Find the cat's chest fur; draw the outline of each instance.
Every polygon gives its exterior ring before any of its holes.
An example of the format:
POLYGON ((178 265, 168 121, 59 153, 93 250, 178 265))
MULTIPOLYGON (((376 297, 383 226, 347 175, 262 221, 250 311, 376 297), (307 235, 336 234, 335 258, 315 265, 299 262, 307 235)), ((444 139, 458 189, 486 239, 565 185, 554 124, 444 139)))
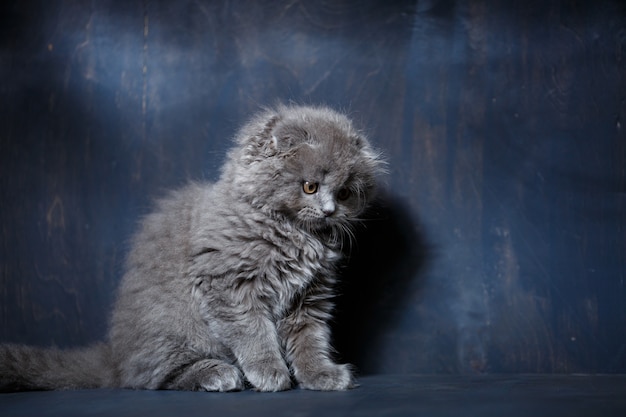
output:
POLYGON ((229 204, 218 204, 212 217, 203 212, 198 213, 193 226, 194 234, 190 249, 191 256, 187 273, 194 283, 194 294, 204 309, 212 310, 217 306, 227 304, 230 308, 240 306, 242 314, 253 308, 268 312, 276 319, 283 317, 293 307, 295 302, 313 286, 333 286, 335 267, 341 256, 338 250, 327 245, 319 238, 286 222, 274 219, 261 212, 243 210, 246 205, 233 207, 234 201, 229 204))

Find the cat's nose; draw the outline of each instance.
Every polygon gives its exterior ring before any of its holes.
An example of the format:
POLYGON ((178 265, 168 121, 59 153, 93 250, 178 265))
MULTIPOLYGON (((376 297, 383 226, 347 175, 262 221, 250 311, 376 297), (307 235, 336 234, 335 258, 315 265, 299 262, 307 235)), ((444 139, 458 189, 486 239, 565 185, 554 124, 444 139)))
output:
POLYGON ((335 207, 334 203, 330 202, 328 203, 327 203, 323 206, 322 211, 325 216, 328 217, 333 215, 335 211, 335 207))

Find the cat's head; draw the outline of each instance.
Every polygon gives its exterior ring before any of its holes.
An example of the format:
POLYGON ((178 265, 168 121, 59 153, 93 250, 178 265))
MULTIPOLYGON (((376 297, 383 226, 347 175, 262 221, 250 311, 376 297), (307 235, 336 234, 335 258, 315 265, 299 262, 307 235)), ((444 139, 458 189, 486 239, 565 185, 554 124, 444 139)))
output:
POLYGON ((341 229, 349 222, 357 220, 374 195, 378 175, 384 171, 384 164, 379 153, 373 150, 366 138, 352 126, 351 121, 344 115, 325 107, 295 106, 282 105, 258 115, 242 129, 237 137, 238 146, 230 154, 230 159, 224 174, 241 197, 260 209, 275 213, 310 231, 341 229))

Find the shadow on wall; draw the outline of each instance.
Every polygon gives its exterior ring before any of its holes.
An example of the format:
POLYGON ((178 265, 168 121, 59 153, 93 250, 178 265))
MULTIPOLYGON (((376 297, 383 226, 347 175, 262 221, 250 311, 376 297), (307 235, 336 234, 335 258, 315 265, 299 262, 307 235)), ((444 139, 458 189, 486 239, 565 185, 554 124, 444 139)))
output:
POLYGON ((388 193, 383 193, 367 214, 364 223, 355 231, 356 238, 350 251, 346 268, 341 272, 336 303, 336 312, 332 330, 334 343, 340 360, 355 365, 361 374, 369 374, 379 372, 385 335, 391 332, 405 310, 410 296, 421 293, 423 288, 422 273, 431 256, 427 243, 409 209, 402 201, 388 193))

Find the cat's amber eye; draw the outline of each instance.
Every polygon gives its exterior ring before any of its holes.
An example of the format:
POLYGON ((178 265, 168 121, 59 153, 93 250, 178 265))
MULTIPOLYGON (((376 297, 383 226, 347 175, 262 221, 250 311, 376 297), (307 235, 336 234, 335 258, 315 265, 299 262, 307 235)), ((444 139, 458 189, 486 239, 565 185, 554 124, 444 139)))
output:
POLYGON ((337 195, 337 199, 340 200, 346 200, 350 197, 351 193, 349 189, 347 188, 342 188, 338 191, 337 195))
POLYGON ((307 194, 313 194, 317 192, 318 188, 318 184, 316 183, 305 181, 303 184, 303 191, 307 194))

